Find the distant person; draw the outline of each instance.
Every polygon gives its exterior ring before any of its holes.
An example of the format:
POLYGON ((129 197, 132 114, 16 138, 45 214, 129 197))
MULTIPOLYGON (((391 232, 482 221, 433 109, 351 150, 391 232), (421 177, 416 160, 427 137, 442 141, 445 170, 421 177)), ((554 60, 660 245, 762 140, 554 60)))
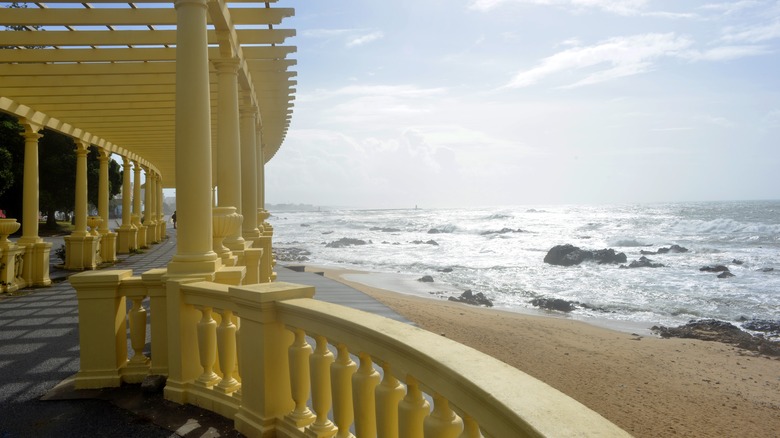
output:
POLYGON ((177 219, 176 212, 175 210, 171 217, 173 224, 173 228, 176 229, 177 219))

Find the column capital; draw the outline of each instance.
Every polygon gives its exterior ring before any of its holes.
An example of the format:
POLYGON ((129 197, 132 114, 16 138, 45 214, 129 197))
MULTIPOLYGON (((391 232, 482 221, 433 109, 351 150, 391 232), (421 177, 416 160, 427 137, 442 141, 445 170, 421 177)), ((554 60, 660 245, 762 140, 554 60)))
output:
POLYGON ((98 157, 101 162, 107 161, 111 158, 112 152, 104 148, 98 148, 98 157))
POLYGON ((75 145, 76 147, 75 152, 79 155, 86 155, 90 146, 91 145, 87 142, 83 141, 79 139, 75 139, 75 145))
POLYGON ((212 60, 212 62, 216 68, 219 75, 220 74, 226 73, 229 74, 237 74, 238 70, 240 66, 240 59, 236 58, 221 58, 219 59, 212 60))
POLYGON ((33 122, 26 118, 19 118, 18 121, 19 124, 22 125, 25 131, 22 135, 28 138, 27 136, 37 135, 38 137, 33 138, 39 138, 43 136, 37 132, 43 129, 43 125, 33 122))
POLYGON ((174 5, 175 9, 177 9, 182 6, 199 6, 205 8, 207 7, 208 0, 175 0, 174 5))

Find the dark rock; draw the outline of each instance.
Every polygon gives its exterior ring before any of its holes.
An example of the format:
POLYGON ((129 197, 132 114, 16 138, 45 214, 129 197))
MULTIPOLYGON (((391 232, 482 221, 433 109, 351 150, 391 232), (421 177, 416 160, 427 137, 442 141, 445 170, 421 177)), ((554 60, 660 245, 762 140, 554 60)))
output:
POLYGON ((334 232, 332 231, 325 231, 320 234, 326 235, 331 234, 334 232))
POLYGON ((364 245, 368 243, 368 242, 359 239, 349 238, 342 238, 340 239, 326 244, 326 247, 333 248, 340 248, 355 245, 364 245))
POLYGON ((689 251, 688 249, 675 244, 667 248, 665 247, 660 248, 656 251, 641 250, 640 253, 644 255, 666 254, 667 253, 684 253, 689 251))
POLYGON ((593 251, 593 259, 599 264, 608 264, 625 263, 627 260, 627 256, 623 253, 616 253, 614 249, 603 249, 601 250, 593 251))
POLYGON ((423 282, 434 282, 434 281, 433 277, 429 275, 426 275, 418 279, 418 281, 423 282))
POLYGON ((167 377, 163 375, 147 375, 143 380, 141 384, 141 389, 143 393, 150 394, 162 392, 165 386, 167 379, 167 377))
POLYGON ((544 262, 549 264, 563 266, 569 266, 576 265, 593 256, 589 252, 583 251, 581 249, 570 244, 566 244, 564 245, 557 245, 550 249, 544 259, 544 262))
POLYGON ((654 326, 650 329, 664 338, 668 338, 672 337, 698 339, 708 341, 713 341, 731 344, 743 349, 753 351, 772 356, 780 356, 780 343, 771 341, 766 339, 761 336, 754 336, 727 322, 710 319, 703 320, 694 320, 685 325, 673 328, 662 326, 654 326))
POLYGON ((299 248, 288 248, 274 247, 273 250, 274 257, 277 261, 290 262, 302 262, 309 261, 309 257, 306 257, 312 254, 307 250, 299 248))
POLYGON ((433 228, 428 230, 428 234, 438 234, 443 232, 436 228, 433 228))
POLYGON ((744 263, 744 261, 736 259, 733 259, 732 262, 732 264, 739 265, 743 265, 744 263))
POLYGON ((723 265, 716 265, 714 266, 705 266, 699 269, 702 272, 722 272, 729 271, 728 267, 727 267, 723 265))
POLYGON ((654 263, 651 259, 647 259, 644 255, 637 260, 631 262, 628 266, 624 265, 621 265, 620 268, 640 268, 647 267, 652 268, 665 267, 665 265, 658 263, 654 263))
POLYGON ((310 225, 308 224, 300 224, 301 227, 310 227, 310 225))
POLYGON ((614 249, 605 249, 594 251, 583 250, 570 244, 558 245, 550 249, 544 259, 544 263, 563 266, 570 266, 579 264, 587 260, 593 260, 599 264, 616 263, 624 263, 628 260, 624 253, 616 253, 614 249))
POLYGON ((767 267, 759 269, 760 272, 770 272, 774 271, 774 268, 770 267, 767 267))
POLYGON ((729 271, 730 270, 726 270, 717 275, 717 277, 722 279, 724 278, 728 278, 736 276, 729 271))
POLYGON ((415 240, 410 243, 415 244, 427 244, 435 246, 436 246, 440 245, 435 241, 433 240, 425 241, 419 240, 415 240))
POLYGON ((400 232, 401 230, 397 228, 387 227, 374 227, 370 228, 370 231, 378 231, 391 233, 396 232, 400 232))
POLYGON ((743 328, 754 331, 764 332, 772 336, 780 336, 780 320, 758 320, 754 319, 743 323, 742 326, 743 328))
POLYGON ((466 290, 458 297, 449 297, 448 300, 451 301, 460 302, 472 305, 483 305, 489 307, 493 307, 493 302, 489 299, 481 292, 475 294, 470 290, 466 290))
POLYGON ((448 268, 439 269, 438 272, 447 273, 452 272, 453 270, 453 268, 447 267, 448 268))
POLYGON ((574 302, 568 301, 562 299, 542 298, 532 299, 531 304, 544 309, 565 312, 571 312, 577 308, 574 302))
POLYGON ((525 232, 524 230, 520 229, 502 228, 501 230, 493 231, 486 231, 479 234, 484 235, 501 234, 512 233, 520 233, 525 232))

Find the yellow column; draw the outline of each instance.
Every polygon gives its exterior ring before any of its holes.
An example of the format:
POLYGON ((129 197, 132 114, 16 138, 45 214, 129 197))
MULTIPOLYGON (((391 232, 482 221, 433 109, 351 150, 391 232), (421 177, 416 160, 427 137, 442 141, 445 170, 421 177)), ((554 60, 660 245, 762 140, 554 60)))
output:
POLYGON ((27 285, 38 286, 47 286, 51 284, 51 280, 49 276, 49 257, 52 243, 45 242, 38 235, 39 203, 39 184, 38 139, 42 136, 37 132, 43 127, 21 118, 20 122, 25 130, 24 134, 25 142, 23 187, 23 214, 22 225, 23 235, 16 243, 26 248, 22 276, 27 285))
MULTIPOLYGON (((214 227, 215 231, 222 228, 226 233, 224 244, 229 250, 242 252, 246 247, 245 242, 241 234, 241 216, 239 212, 241 207, 241 168, 238 99, 238 80, 237 73, 239 65, 238 59, 224 59, 213 62, 217 69, 218 83, 218 112, 217 142, 218 166, 217 170, 218 190, 218 206, 215 210, 214 218, 232 226, 226 227, 214 227), (224 215, 237 217, 225 222, 224 215)), ((228 251, 223 257, 223 263, 234 265, 233 261, 228 262, 226 258, 233 257, 228 251)), ((243 260, 243 252, 239 258, 243 260)))
POLYGON ((28 123, 23 120, 21 122, 25 129, 24 135, 25 143, 23 185, 23 213, 22 230, 23 234, 18 243, 24 243, 24 244, 41 242, 43 240, 38 236, 39 218, 39 207, 38 140, 43 136, 37 132, 41 129, 41 126, 28 123))
POLYGON ((211 130, 207 24, 207 0, 175 0, 175 6, 177 14, 176 121, 176 154, 175 158, 176 172, 178 234, 177 253, 168 266, 168 274, 176 276, 204 276, 211 279, 221 263, 212 249, 211 180, 211 130))
POLYGON ((248 92, 242 92, 243 102, 239 109, 240 118, 241 168, 241 212, 244 218, 242 226, 242 235, 248 240, 260 237, 262 231, 258 229, 257 212, 257 161, 255 127, 256 126, 257 108, 252 105, 248 92))
POLYGON ((99 237, 90 235, 87 230, 87 156, 89 144, 82 141, 76 141, 76 170, 75 193, 75 205, 74 209, 75 223, 74 231, 64 239, 66 244, 66 257, 65 268, 71 270, 95 269, 97 264, 96 255, 98 248, 99 237))
POLYGON ((164 196, 162 184, 162 178, 160 174, 155 175, 156 180, 157 194, 157 204, 158 206, 157 211, 158 217, 157 215, 158 223, 160 240, 167 238, 167 234, 166 230, 167 226, 167 223, 164 217, 164 196))
POLYGON ((145 246, 149 247, 155 241, 154 236, 154 230, 153 205, 152 199, 153 191, 153 179, 150 174, 150 170, 148 167, 144 167, 145 177, 144 200, 143 216, 144 218, 144 226, 146 227, 145 246))
POLYGON ((133 186, 133 207, 132 218, 133 224, 138 231, 137 238, 137 243, 138 247, 144 248, 148 247, 146 240, 146 226, 142 224, 141 219, 142 214, 141 207, 141 165, 136 161, 132 163, 134 167, 133 186))
POLYGON ((127 254, 132 250, 137 248, 137 229, 131 224, 131 216, 132 210, 131 205, 132 195, 131 176, 130 161, 128 157, 123 156, 123 175, 122 198, 122 223, 118 230, 118 245, 117 252, 121 254, 127 254))
POLYGON ((103 262, 112 263, 117 262, 116 253, 116 241, 117 235, 109 229, 109 163, 111 152, 100 147, 99 152, 100 169, 99 179, 98 212, 102 220, 98 230, 101 236, 100 245, 100 254, 103 262))
POLYGON ((265 162, 262 144, 262 135, 258 135, 256 148, 257 154, 257 203, 258 229, 262 232, 262 236, 258 239, 263 250, 263 256, 260 269, 260 282, 269 282, 275 280, 276 274, 273 270, 274 261, 272 255, 272 244, 273 228, 266 220, 271 216, 264 208, 264 170, 265 162))

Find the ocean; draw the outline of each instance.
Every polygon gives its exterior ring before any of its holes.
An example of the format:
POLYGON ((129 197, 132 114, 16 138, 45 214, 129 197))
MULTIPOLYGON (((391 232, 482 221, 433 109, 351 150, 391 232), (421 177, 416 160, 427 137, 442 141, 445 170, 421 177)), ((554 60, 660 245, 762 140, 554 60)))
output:
POLYGON ((646 327, 654 325, 676 326, 692 320, 709 318, 738 323, 749 319, 780 320, 780 201, 747 201, 621 205, 540 205, 486 208, 365 210, 323 208, 305 211, 275 211, 270 207, 278 260, 287 264, 312 264, 354 269, 369 272, 369 276, 356 276, 354 280, 381 287, 389 282, 406 287, 409 292, 444 299, 468 290, 488 296, 496 308, 515 311, 550 313, 536 308, 531 302, 538 298, 559 299, 574 303, 574 309, 565 316, 646 327), (552 246, 570 244, 585 250, 613 249, 626 255, 627 265, 643 256, 660 267, 621 268, 619 264, 598 264, 589 260, 573 266, 558 266, 543 262, 552 246), (725 266, 733 276, 719 279, 718 272, 702 272, 701 267, 725 266), (688 251, 651 254, 674 245, 682 247, 688 251), (433 277, 432 284, 416 281, 426 275, 433 277), (339 239, 355 239, 345 243, 366 243, 338 246, 339 239))

